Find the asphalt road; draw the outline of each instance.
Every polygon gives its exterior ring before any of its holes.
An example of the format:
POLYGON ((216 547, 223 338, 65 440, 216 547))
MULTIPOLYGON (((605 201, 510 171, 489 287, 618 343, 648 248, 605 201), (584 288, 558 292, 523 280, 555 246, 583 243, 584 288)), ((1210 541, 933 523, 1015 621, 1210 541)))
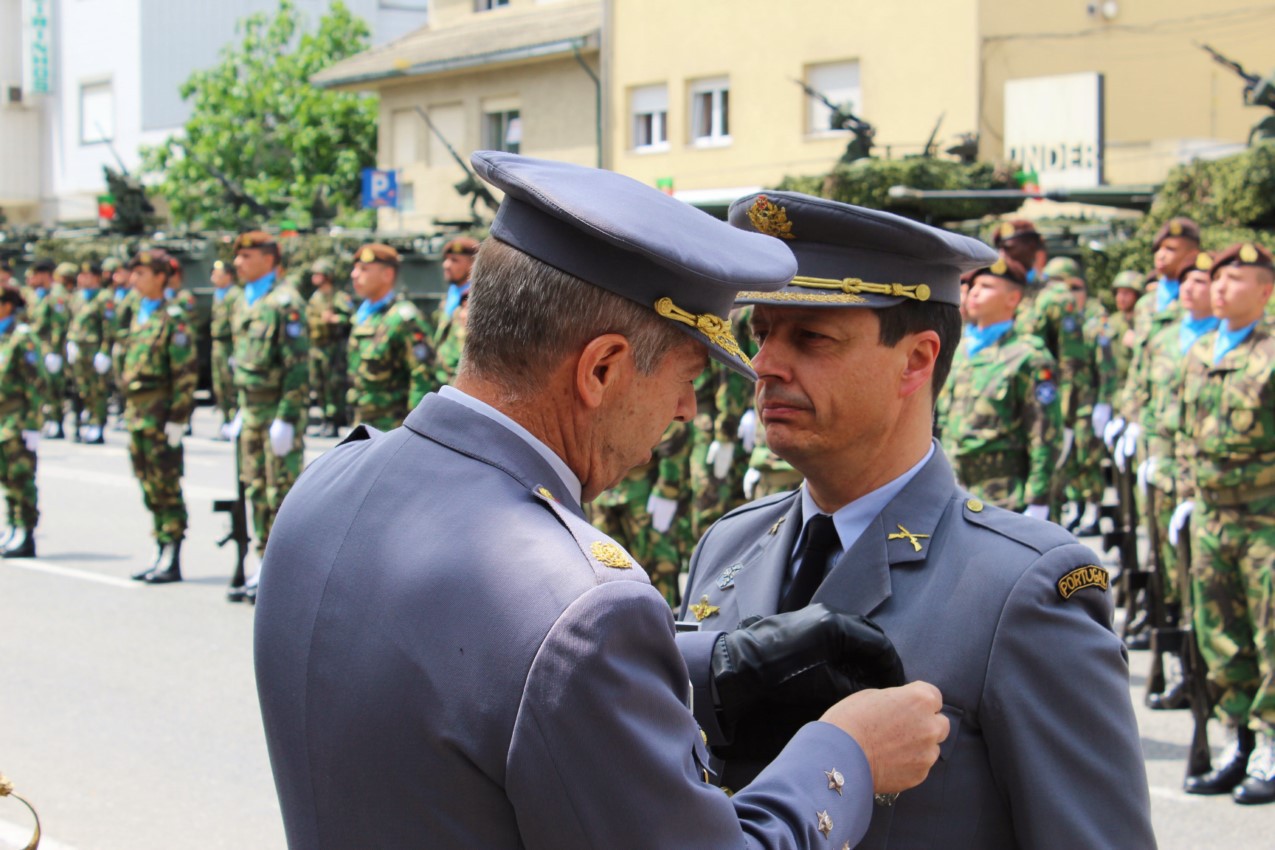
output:
MULTIPOLYGON (((47 441, 40 448, 39 479, 43 516, 37 538, 38 560, 0 562, 0 768, 41 812, 47 850, 202 850, 285 847, 257 706, 251 660, 252 608, 223 600, 233 556, 214 544, 227 525, 224 516, 211 514, 211 500, 232 495, 233 475, 229 444, 213 441, 214 416, 201 408, 187 446, 185 490, 192 522, 182 558, 186 582, 152 588, 128 580, 127 574, 153 557, 148 518, 130 470, 123 433, 109 432, 106 447, 47 441)), ((1275 806, 1243 808, 1225 798, 1195 798, 1179 791, 1191 722, 1187 712, 1148 712, 1141 701, 1149 657, 1133 653, 1131 691, 1138 713, 1157 834, 1162 850, 1268 850, 1275 847, 1275 806)), ((0 799, 0 850, 23 847, 30 835, 27 812, 13 800, 0 799)), ((315 454, 331 446, 333 440, 310 440, 315 454)), ((1083 742, 1083 728, 1065 732, 1083 742)))

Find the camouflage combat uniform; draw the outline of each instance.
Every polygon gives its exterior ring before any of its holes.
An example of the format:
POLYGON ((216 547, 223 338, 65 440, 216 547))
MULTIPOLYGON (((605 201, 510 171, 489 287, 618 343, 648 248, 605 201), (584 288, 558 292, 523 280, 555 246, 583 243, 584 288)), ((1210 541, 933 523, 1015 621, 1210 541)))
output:
POLYGON ((1029 504, 1042 504, 1048 499, 1061 426, 1061 413, 1055 381, 1056 363, 1036 337, 1020 335, 1012 329, 1001 338, 972 356, 964 343, 955 352, 951 374, 939 398, 937 412, 942 444, 962 485, 985 502, 1019 512, 1029 504))
POLYGON ((134 472, 141 486, 145 505, 152 515, 154 536, 159 544, 176 543, 183 539, 187 526, 187 512, 181 489, 184 461, 182 444, 170 445, 164 428, 167 423, 188 424, 194 405, 194 393, 198 380, 198 366, 194 342, 186 312, 178 305, 165 302, 144 318, 139 296, 139 310, 134 314, 124 346, 119 381, 125 402, 124 418, 129 432, 129 451, 134 472))
POLYGON ((100 353, 110 357, 114 336, 114 321, 116 313, 116 300, 112 289, 103 287, 96 290, 78 290, 73 297, 73 314, 68 331, 68 365, 73 374, 88 424, 102 426, 106 425, 108 399, 111 387, 111 372, 99 373, 94 362, 95 355, 100 353))
POLYGON ((599 495, 590 506, 593 524, 625 547, 647 570, 651 581, 674 609, 680 604, 678 579, 691 551, 684 546, 689 536, 689 493, 686 483, 689 460, 689 431, 686 423, 674 421, 667 429, 661 441, 655 448, 651 462, 633 468, 619 484, 599 495), (659 496, 679 502, 671 527, 663 534, 651 525, 648 501, 653 492, 659 496))
POLYGON ((327 292, 317 288, 309 300, 307 311, 310 339, 310 379, 311 389, 325 418, 331 421, 340 420, 346 404, 347 344, 345 337, 349 332, 353 305, 349 294, 332 286, 327 292), (325 314, 329 310, 335 315, 335 322, 325 321, 325 314))
POLYGON ((756 441, 748 461, 749 469, 756 470, 759 476, 751 495, 754 500, 778 493, 797 489, 805 478, 787 462, 770 450, 766 441, 765 428, 759 421, 756 427, 756 441))
POLYGON ((252 507, 254 531, 259 553, 264 552, 276 512, 304 466, 304 438, 309 402, 308 376, 309 346, 304 302, 294 287, 278 278, 270 291, 250 304, 247 294, 236 302, 233 318, 234 340, 234 380, 237 388, 242 425, 239 436, 240 474, 252 507), (269 428, 276 419, 294 426, 292 449, 280 458, 270 446, 269 428))
POLYGON ((1105 455, 1101 434, 1095 433, 1093 427, 1093 407, 1099 403, 1106 403, 1115 408, 1116 382, 1116 365, 1105 312, 1097 310, 1087 314, 1084 326, 1085 344, 1092 357, 1087 367, 1094 390, 1091 401, 1077 409, 1074 430, 1073 459, 1064 468, 1065 496, 1068 500, 1096 504, 1101 503, 1106 485, 1102 473, 1102 461, 1105 455))
POLYGON ((61 283, 53 283, 42 299, 33 290, 28 300, 28 314, 31 318, 30 328, 40 340, 46 353, 53 355, 55 368, 48 368, 48 382, 43 416, 45 424, 55 423, 60 426, 64 414, 63 405, 66 392, 65 343, 71 316, 71 301, 69 293, 61 283))
POLYGON ((357 424, 366 424, 384 431, 398 427, 411 409, 436 386, 433 380, 435 353, 429 341, 430 333, 419 310, 409 300, 398 298, 356 322, 351 329, 348 352, 350 386, 348 400, 357 424))
POLYGON ((3 485, 7 505, 9 526, 31 530, 37 526, 39 518, 36 481, 36 453, 27 448, 22 435, 23 431, 38 432, 41 427, 48 376, 44 364, 44 352, 40 341, 28 325, 15 321, 8 330, 0 333, 0 481, 3 485))
POLYGON ((462 354, 465 336, 465 327, 459 324, 454 317, 442 320, 435 335, 435 365, 433 370, 436 386, 450 384, 454 379, 462 354))
POLYGON ((1224 721, 1275 734, 1275 624, 1272 620, 1272 587, 1275 582, 1275 336, 1269 323, 1261 322, 1244 342, 1213 364, 1215 332, 1199 339, 1185 357, 1178 451, 1185 473, 1180 481, 1181 499, 1195 499, 1197 507, 1192 520, 1195 541, 1191 566, 1194 624, 1211 683, 1221 690, 1216 712, 1224 721))
POLYGON ((238 394, 235 387, 231 365, 233 350, 233 316, 237 302, 243 297, 243 289, 234 283, 226 288, 215 290, 211 313, 210 331, 211 343, 211 371, 215 401, 225 423, 233 420, 238 410, 238 394))

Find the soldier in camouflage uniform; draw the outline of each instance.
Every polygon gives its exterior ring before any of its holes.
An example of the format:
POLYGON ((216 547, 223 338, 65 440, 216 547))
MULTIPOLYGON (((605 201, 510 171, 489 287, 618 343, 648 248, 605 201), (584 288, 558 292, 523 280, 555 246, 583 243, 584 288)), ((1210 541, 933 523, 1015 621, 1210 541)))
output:
POLYGON ((334 266, 327 259, 319 259, 311 267, 311 281, 314 287, 307 309, 310 339, 310 379, 311 389, 323 413, 319 437, 335 437, 339 435, 339 428, 345 424, 344 413, 346 405, 347 344, 351 318, 354 309, 350 295, 334 286, 334 266))
MULTIPOLYGON (((232 320, 234 343, 234 379, 238 394, 238 415, 230 430, 238 442, 241 476, 251 508, 258 557, 264 553, 276 513, 304 466, 304 434, 308 412, 309 337, 306 328, 305 306, 300 294, 279 275, 280 252, 274 238, 261 230, 241 234, 234 243, 236 272, 244 285, 244 297, 237 302, 232 320)), ((245 585, 246 597, 231 589, 230 599, 253 598, 260 571, 254 568, 245 585)))
POLYGON ((187 312, 163 297, 173 270, 170 258, 158 252, 143 251, 134 258, 131 271, 139 302, 125 343, 119 380, 125 400, 124 418, 129 430, 129 454, 147 509, 151 512, 157 551, 153 564, 134 573, 131 578, 153 584, 181 581, 180 555, 187 524, 187 512, 181 489, 183 462, 182 440, 194 406, 194 394, 198 379, 198 364, 187 312))
POLYGON ((674 609, 680 604, 679 577, 690 551, 683 546, 689 535, 689 490, 686 485, 689 468, 689 431, 686 423, 674 421, 669 426, 648 463, 632 468, 620 483, 599 495, 590 505, 592 524, 620 543, 646 568, 651 581, 674 609))
POLYGON ((1014 328, 1014 315, 1026 283, 1026 270, 1015 260, 1003 256, 991 267, 969 273, 971 285, 966 308, 972 323, 965 330, 965 339, 955 352, 951 375, 938 400, 937 419, 943 448, 953 462, 959 482, 983 501, 1047 520, 1051 477, 1054 473, 1061 422, 1055 362, 1042 343, 1033 336, 1020 335, 1014 328))
MULTIPOLYGON (((84 443, 101 445, 104 441, 103 432, 106 425, 108 399, 111 388, 111 350, 116 305, 113 288, 102 286, 102 268, 93 263, 83 263, 79 274, 77 291, 73 297, 73 316, 68 330, 67 363, 73 374, 86 421, 84 443)), ((73 427, 78 441, 81 423, 77 421, 73 427)))
POLYGON ((1133 328, 1134 312, 1146 286, 1146 276, 1142 271, 1128 270, 1119 273, 1112 282, 1116 311, 1107 316, 1105 334, 1110 339, 1115 369, 1116 399, 1122 390, 1132 361, 1135 339, 1133 328))
POLYGON ((218 433, 220 439, 231 439, 226 431, 237 414, 238 394, 235 388, 231 363, 233 351, 233 341, 232 318, 238 302, 243 296, 243 290, 236 284, 233 270, 223 260, 216 260, 210 274, 210 281, 214 288, 210 326, 211 348, 211 371, 215 401, 222 418, 221 427, 218 433))
POLYGON ((439 386, 449 384, 455 376, 463 352, 470 286, 467 282, 460 290, 457 306, 450 317, 444 319, 437 329, 434 339, 436 352, 434 372, 435 383, 439 386))
POLYGON ((479 242, 470 236, 460 236, 447 241, 442 252, 442 265, 443 275, 448 284, 448 289, 434 317, 434 326, 440 329, 450 320, 460 305, 462 295, 468 292, 473 265, 479 250, 479 242))
POLYGON ((41 341, 45 354, 45 367, 48 373, 48 391, 45 396, 44 423, 45 435, 57 440, 64 438, 63 407, 66 389, 64 350, 71 312, 69 291, 63 281, 70 278, 72 287, 77 270, 74 265, 64 263, 56 267, 51 261, 41 260, 32 265, 27 304, 27 312, 31 329, 41 341), (56 270, 61 272, 54 281, 51 273, 56 270))
POLYGON ((1192 513, 1196 534, 1191 566, 1194 624, 1200 651, 1208 666, 1210 683, 1220 692, 1216 710, 1232 739, 1212 772, 1186 779, 1187 793, 1217 794, 1230 792, 1237 803, 1252 804, 1275 802, 1275 624, 1272 589, 1275 584, 1275 335, 1263 314, 1275 284, 1275 265, 1268 251, 1249 242, 1232 246, 1217 257, 1211 293, 1214 312, 1223 321, 1217 331, 1198 340, 1185 358, 1178 453, 1186 473, 1180 483, 1181 501, 1171 524, 1176 536, 1192 513))
POLYGON ((3 484, 7 506, 8 526, 0 543, 0 555, 6 558, 35 557, 34 531, 39 519, 36 479, 36 449, 38 445, 47 376, 41 343, 29 326, 20 322, 24 301, 21 291, 11 284, 0 285, 0 480, 3 484))
POLYGON ((124 308, 126 300, 132 291, 130 281, 131 273, 124 263, 114 257, 110 257, 103 261, 104 287, 110 287, 113 296, 114 308, 103 312, 110 341, 106 351, 111 359, 111 367, 108 373, 109 399, 108 408, 116 414, 116 430, 122 429, 123 420, 123 403, 122 394, 118 384, 118 372, 115 367, 115 353, 116 343, 122 334, 121 323, 121 312, 124 308))
POLYGON ((435 353, 430 343, 430 331, 416 305, 394 293, 400 256, 392 246, 377 243, 363 246, 358 252, 351 275, 356 293, 362 300, 354 319, 349 342, 348 360, 351 384, 348 399, 356 424, 365 424, 381 430, 397 428, 406 416, 435 386, 432 377, 435 353))
POLYGON ((184 281, 182 265, 178 259, 171 255, 165 255, 170 265, 171 273, 168 284, 165 288, 164 296, 169 305, 176 306, 184 312, 188 321, 193 325, 198 309, 197 300, 193 293, 184 287, 184 281))

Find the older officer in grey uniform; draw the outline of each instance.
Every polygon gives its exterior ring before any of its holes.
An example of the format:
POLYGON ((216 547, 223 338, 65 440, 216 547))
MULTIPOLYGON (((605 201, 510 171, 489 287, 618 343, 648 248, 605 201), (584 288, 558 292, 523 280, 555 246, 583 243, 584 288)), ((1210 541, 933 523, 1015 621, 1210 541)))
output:
MULTIPOLYGON (((731 799, 706 782, 707 751, 688 704, 691 686, 667 605, 629 554, 590 525, 579 507, 647 458, 670 421, 694 415, 693 381, 711 356, 751 376, 725 321, 738 288, 778 289, 796 267, 780 242, 734 230, 641 184, 608 172, 493 152, 474 154, 474 170, 507 193, 475 271, 464 360, 456 385, 426 397, 399 428, 385 434, 363 428, 308 468, 284 503, 271 535, 257 608, 255 656, 264 727, 291 848, 608 848, 843 847, 856 843, 867 826, 873 792, 894 792, 923 780, 948 729, 937 690, 925 683, 854 693, 803 727, 771 766, 731 799)), ((844 614, 798 612, 726 634, 710 645, 732 663, 720 666, 719 693, 739 690, 741 670, 780 693, 812 668, 835 672, 843 659, 834 646, 871 643, 844 614)), ((732 713, 725 696, 696 706, 701 714, 732 713)))
POLYGON ((948 461, 932 437, 933 402, 945 380, 959 335, 959 274, 994 261, 997 255, 979 242, 891 215, 793 193, 771 192, 739 199, 729 211, 732 225, 782 238, 798 258, 799 274, 782 291, 742 293, 739 302, 754 306, 756 407, 771 449, 807 477, 803 488, 748 504, 723 518, 706 533, 693 557, 684 618, 699 618, 702 627, 730 628, 747 617, 797 609, 811 600, 838 611, 870 615, 892 640, 908 673, 939 686, 952 730, 927 781, 875 810, 862 848, 998 849, 1154 848, 1148 790, 1128 688, 1127 657, 1111 627, 1113 611, 1106 573, 1093 553, 1057 526, 985 505, 957 486, 948 461))

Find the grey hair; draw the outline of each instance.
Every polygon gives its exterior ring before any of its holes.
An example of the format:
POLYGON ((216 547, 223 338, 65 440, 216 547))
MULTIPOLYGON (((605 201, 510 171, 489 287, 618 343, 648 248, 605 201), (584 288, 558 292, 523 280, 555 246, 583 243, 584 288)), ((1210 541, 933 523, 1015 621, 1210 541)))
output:
POLYGON ((636 367, 642 374, 651 375, 666 355, 690 338, 652 310, 555 268, 506 243, 490 237, 481 246, 473 271, 461 371, 499 385, 513 399, 539 389, 563 358, 581 350, 591 339, 612 332, 626 337, 632 346, 636 367))

